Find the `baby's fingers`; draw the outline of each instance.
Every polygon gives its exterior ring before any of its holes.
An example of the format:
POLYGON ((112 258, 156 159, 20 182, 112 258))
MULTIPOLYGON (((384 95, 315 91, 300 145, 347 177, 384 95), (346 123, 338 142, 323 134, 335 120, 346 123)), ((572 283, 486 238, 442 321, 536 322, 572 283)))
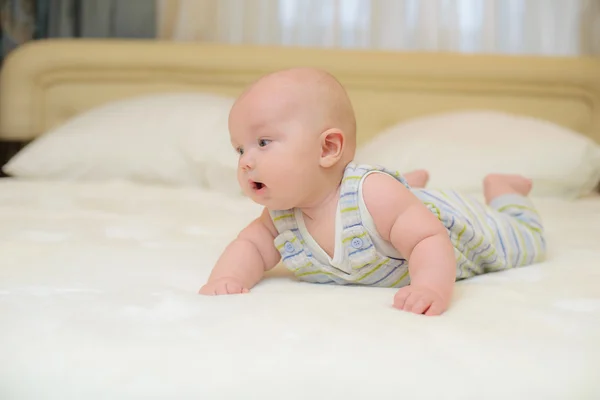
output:
POLYGON ((411 312, 418 314, 422 314, 429 308, 432 303, 431 299, 425 297, 417 296, 413 295, 409 300, 416 299, 409 304, 407 300, 407 305, 405 306, 405 310, 411 312))
POLYGON ((215 295, 216 293, 215 289, 212 287, 208 285, 204 285, 199 289, 198 293, 202 295, 215 295))
POLYGON ((393 304, 395 308, 402 310, 404 309, 406 301, 410 294, 411 293, 407 286, 400 289, 397 292, 394 297, 394 302, 393 304))
POLYGON ((199 290, 199 294, 213 296, 218 295, 239 294, 243 293, 247 293, 250 291, 239 283, 235 281, 227 281, 223 280, 223 281, 212 282, 205 285, 199 290))
POLYGON ((425 313, 426 316, 434 316, 441 315, 445 310, 444 308, 439 301, 434 301, 429 308, 425 313))
POLYGON ((402 310, 418 314, 422 314, 428 308, 432 301, 429 297, 423 294, 413 290, 407 297, 404 303, 402 310))
POLYGON ((221 293, 217 293, 220 294, 239 294, 247 292, 247 289, 246 289, 241 285, 236 282, 225 282, 220 289, 221 289, 221 293))

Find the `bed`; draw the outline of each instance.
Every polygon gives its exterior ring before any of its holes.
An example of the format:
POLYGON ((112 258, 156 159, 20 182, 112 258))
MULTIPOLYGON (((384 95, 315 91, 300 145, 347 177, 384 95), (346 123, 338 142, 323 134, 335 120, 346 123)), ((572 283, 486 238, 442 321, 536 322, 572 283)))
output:
POLYGON ((592 59, 449 54, 396 53, 323 49, 260 47, 150 41, 64 40, 35 41, 10 54, 0 78, 0 140, 32 142, 5 167, 11 177, 0 179, 0 393, 1 399, 259 399, 354 398, 469 399, 600 399, 600 247, 600 197, 596 189, 600 176, 600 61, 592 59), (391 307, 394 289, 303 284, 279 266, 247 295, 207 297, 196 294, 223 248, 261 209, 239 194, 235 185, 235 154, 226 145, 226 115, 233 96, 259 75, 276 69, 308 64, 329 70, 347 86, 357 112, 360 154, 365 160, 380 157, 399 169, 426 167, 431 171, 433 185, 463 186, 475 193, 486 168, 513 168, 535 175, 533 196, 547 227, 549 259, 537 265, 458 282, 451 310, 435 319, 401 312, 391 307), (458 139, 470 144, 469 152, 446 154, 458 139))

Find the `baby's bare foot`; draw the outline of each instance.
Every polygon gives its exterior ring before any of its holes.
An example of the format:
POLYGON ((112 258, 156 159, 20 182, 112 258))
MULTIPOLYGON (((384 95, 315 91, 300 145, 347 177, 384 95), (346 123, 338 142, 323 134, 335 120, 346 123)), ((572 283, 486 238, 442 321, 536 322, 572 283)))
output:
POLYGON ((507 194, 518 194, 526 196, 529 194, 532 188, 532 180, 517 174, 489 174, 484 179, 484 194, 487 204, 495 198, 507 194))
POLYGON ((429 173, 425 170, 413 170, 403 175, 409 186, 415 188, 424 188, 429 180, 429 173))

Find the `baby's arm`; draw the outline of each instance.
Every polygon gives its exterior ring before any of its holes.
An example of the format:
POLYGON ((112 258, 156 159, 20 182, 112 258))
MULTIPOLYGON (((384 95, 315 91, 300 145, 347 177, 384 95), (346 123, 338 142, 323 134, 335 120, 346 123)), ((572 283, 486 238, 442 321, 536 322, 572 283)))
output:
POLYGON ((215 265, 207 282, 200 290, 199 294, 212 295, 246 293, 262 279, 264 272, 276 266, 280 259, 280 254, 275 247, 273 241, 277 233, 266 208, 261 215, 240 232, 236 239, 227 246, 215 265))
POLYGON ((426 206, 403 185, 387 174, 375 173, 368 175, 363 184, 363 194, 364 200, 379 233, 384 239, 390 241, 394 246, 408 261, 411 284, 399 290, 394 298, 394 305, 400 309, 420 314, 435 315, 443 313, 450 304, 455 280, 456 262, 453 247, 445 227, 426 206))

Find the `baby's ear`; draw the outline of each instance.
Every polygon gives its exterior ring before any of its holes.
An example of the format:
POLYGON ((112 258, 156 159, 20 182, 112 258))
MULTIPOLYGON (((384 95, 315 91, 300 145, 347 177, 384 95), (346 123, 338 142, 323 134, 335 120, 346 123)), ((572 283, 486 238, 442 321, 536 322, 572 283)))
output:
POLYGON ((345 143, 344 133, 340 129, 333 128, 322 133, 320 137, 321 145, 321 150, 320 165, 325 168, 328 168, 336 164, 342 156, 345 143))

